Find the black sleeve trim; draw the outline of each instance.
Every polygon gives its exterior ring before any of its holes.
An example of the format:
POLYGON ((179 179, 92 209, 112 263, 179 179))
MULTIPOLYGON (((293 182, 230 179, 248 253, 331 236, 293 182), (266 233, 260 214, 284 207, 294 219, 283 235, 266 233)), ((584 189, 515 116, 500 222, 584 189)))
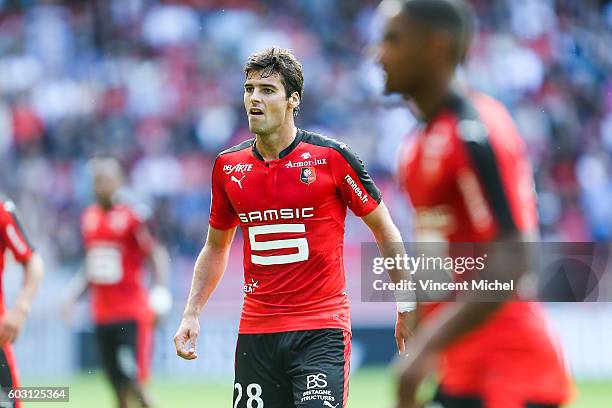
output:
POLYGON ((337 151, 349 164, 358 176, 360 181, 369 195, 379 204, 383 198, 380 191, 370 176, 366 169, 364 164, 358 156, 344 143, 338 141, 312 132, 303 131, 303 136, 302 141, 309 144, 331 148, 337 151))
POLYGON ((515 232, 518 230, 506 195, 503 187, 503 183, 494 151, 491 145, 489 131, 482 121, 475 107, 465 96, 458 96, 453 106, 458 116, 457 130, 459 137, 464 143, 472 160, 475 169, 484 186, 485 192, 489 200, 496 221, 501 231, 505 233, 515 232))
POLYGON ((16 207, 12 201, 6 201, 2 204, 5 210, 11 217, 19 232, 26 242, 26 244, 31 251, 35 251, 34 247, 29 239, 28 235, 25 231, 21 222, 17 214, 16 207))
POLYGON ((245 141, 239 144, 229 148, 219 153, 218 156, 224 155, 226 154, 235 152, 249 148, 254 145, 253 144, 255 139, 253 138, 245 141))

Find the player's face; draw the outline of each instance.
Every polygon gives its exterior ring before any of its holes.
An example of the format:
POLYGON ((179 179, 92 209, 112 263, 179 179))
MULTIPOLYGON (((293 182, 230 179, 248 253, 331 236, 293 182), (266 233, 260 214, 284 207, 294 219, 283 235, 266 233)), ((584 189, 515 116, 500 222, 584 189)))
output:
POLYGON ((97 201, 102 204, 106 204, 111 203, 114 195, 120 185, 120 180, 118 175, 116 175, 109 171, 99 171, 95 173, 94 180, 94 191, 97 201))
POLYGON ((422 85, 428 71, 426 67, 426 42, 423 38, 423 34, 408 17, 397 13, 391 17, 387 17, 382 40, 378 46, 377 59, 385 73, 385 93, 398 93, 410 96, 415 89, 422 85))
POLYGON ((286 96, 286 92, 281 80, 280 74, 275 73, 262 79, 260 71, 250 72, 244 85, 244 103, 248 119, 250 131, 255 134, 262 135, 268 135, 278 130, 292 114, 293 109, 290 105, 290 101, 286 96))

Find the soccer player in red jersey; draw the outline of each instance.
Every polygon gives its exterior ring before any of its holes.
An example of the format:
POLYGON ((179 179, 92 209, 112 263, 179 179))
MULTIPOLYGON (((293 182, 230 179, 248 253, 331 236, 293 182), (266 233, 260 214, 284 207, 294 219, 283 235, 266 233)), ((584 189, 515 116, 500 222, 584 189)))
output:
POLYGON ((127 407, 130 399, 135 397, 144 408, 152 405, 144 387, 149 374, 153 329, 156 318, 169 311, 171 299, 166 284, 169 264, 167 252, 163 246, 154 240, 144 220, 131 207, 117 202, 117 192, 122 184, 122 172, 119 162, 110 158, 92 160, 96 203, 85 210, 82 217, 82 231, 86 252, 84 275, 78 275, 64 305, 64 312, 68 315, 73 305, 87 289, 91 289, 91 313, 96 326, 95 332, 99 345, 101 362, 114 390, 119 407, 127 407), (147 291, 144 280, 143 264, 148 258, 151 262, 153 275, 153 288, 147 291))
MULTIPOLYGON (((470 242, 530 242, 537 236, 537 220, 533 180, 524 145, 509 114, 499 102, 482 94, 459 89, 452 81, 456 68, 465 58, 470 42, 474 17, 470 5, 458 0, 384 1, 379 8, 385 17, 385 32, 377 55, 386 75, 386 93, 399 93, 414 104, 416 113, 425 122, 402 152, 400 170, 402 185, 415 209, 416 238, 423 241, 470 242)), ((435 400, 443 407, 477 407, 498 408, 555 407, 567 401, 571 386, 559 354, 550 335, 538 304, 526 302, 509 302, 505 299, 497 302, 445 303, 419 324, 409 358, 400 378, 400 407, 413 407, 418 384, 441 355, 441 382, 435 400)), ((495 253, 488 263, 502 266, 498 273, 521 275, 520 259, 527 257, 524 253, 495 253)))
MULTIPOLYGON (((19 408, 22 404, 17 400, 9 400, 6 395, 9 390, 19 387, 17 371, 11 345, 17 338, 24 324, 30 309, 32 301, 43 275, 43 262, 30 243, 17 217, 15 205, 11 201, 0 199, 0 275, 4 272, 5 253, 8 249, 16 261, 23 265, 24 275, 23 286, 10 309, 6 309, 1 291, 0 292, 0 382, 2 401, 7 401, 5 406, 19 408)), ((2 286, 2 281, 0 276, 0 289, 2 286)))
MULTIPOLYGON (((294 127, 294 116, 300 103, 303 87, 302 66, 289 51, 271 48, 251 56, 245 67, 244 102, 250 129, 256 137, 218 154, 212 176, 212 202, 207 241, 195 264, 192 286, 182 321, 174 339, 178 355, 186 359, 196 359, 195 341, 200 330, 198 317, 226 269, 228 252, 237 226, 240 225, 244 239, 244 298, 235 359, 234 408, 345 407, 347 400, 351 330, 343 262, 344 223, 348 207, 368 225, 385 256, 392 256, 404 250, 393 247, 392 243, 401 242, 401 237, 381 200, 381 195, 359 159, 344 143, 294 127)), ((396 339, 401 351, 411 334, 415 306, 398 304, 396 339)))

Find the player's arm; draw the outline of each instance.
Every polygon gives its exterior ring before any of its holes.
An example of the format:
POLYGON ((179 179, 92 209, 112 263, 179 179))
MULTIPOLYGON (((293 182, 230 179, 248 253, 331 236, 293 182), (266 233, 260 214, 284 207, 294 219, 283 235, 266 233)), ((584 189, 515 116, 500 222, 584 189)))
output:
POLYGON ((200 328, 198 318, 203 309, 219 282, 226 268, 229 252, 236 228, 235 227, 225 230, 220 230, 209 226, 206 243, 200 252, 195 263, 191 287, 187 302, 181 322, 174 339, 177 355, 185 359, 190 360, 197 358, 195 347, 200 328), (189 350, 185 349, 189 341, 189 350))
POLYGON ((33 253, 27 261, 23 265, 24 276, 23 279, 23 284, 12 306, 4 317, 0 325, 0 344, 4 344, 7 342, 14 342, 21 330, 30 311, 32 302, 44 273, 43 263, 41 258, 37 253, 33 253))
POLYGON ((168 286, 168 279, 170 267, 170 258, 167 250, 165 246, 159 243, 155 243, 149 255, 149 259, 152 271, 152 286, 149 292, 149 303, 153 311, 158 318, 165 316, 170 310, 172 306, 172 296, 168 286))
POLYGON ((81 297, 85 295, 89 287, 89 283, 84 268, 80 268, 75 275, 70 281, 68 285, 67 293, 62 303, 61 308, 62 318, 67 322, 69 322, 72 316, 74 307, 81 297))
POLYGON ((147 254, 148 263, 151 267, 152 279, 152 285, 149 294, 149 304, 158 319, 168 313, 172 306, 172 298, 170 290, 168 288, 168 278, 170 270, 170 258, 166 247, 154 239, 146 222, 137 219, 136 224, 135 237, 137 242, 143 253, 147 254))
MULTIPOLYGON (((524 222, 519 227, 515 214, 512 213, 507 194, 521 195, 518 191, 521 187, 530 188, 521 184, 521 180, 505 180, 501 177, 494 152, 488 137, 464 137, 471 136, 467 133, 463 136, 465 149, 474 165, 473 171, 480 176, 482 192, 487 198, 483 197, 478 200, 463 193, 466 206, 474 205, 470 201, 486 201, 494 219, 497 224, 497 233, 491 245, 483 246, 487 255, 487 265, 479 278, 507 282, 519 282, 521 277, 529 270, 530 258, 527 243, 537 241, 537 226, 524 222)), ((420 381, 433 366, 438 353, 454 343, 463 336, 482 325, 510 299, 513 293, 509 292, 499 292, 494 302, 484 302, 480 299, 471 297, 466 298, 461 302, 448 303, 434 318, 419 324, 419 333, 415 338, 414 347, 415 353, 410 356, 400 378, 400 407, 410 407, 420 381)), ((521 207, 530 208, 533 198, 522 197, 521 207)), ((520 163, 525 153, 516 155, 515 161, 520 163)), ((479 193, 477 189, 472 191, 473 195, 479 193)), ((517 171, 514 176, 520 177, 517 171)))
MULTIPOLYGON (((403 257, 405 254, 405 250, 400 232, 394 224, 384 203, 381 201, 379 205, 370 213, 362 217, 362 219, 372 232, 379 248, 380 254, 386 258, 395 258, 398 256, 403 257)), ((396 341, 399 353, 405 354, 409 341, 413 338, 416 319, 416 305, 414 297, 411 293, 398 294, 398 312, 395 333, 396 341)), ((391 269, 389 272, 390 279, 395 283, 399 283, 410 279, 410 275, 407 271, 398 269, 391 269)))
POLYGON ((21 330, 29 313, 34 296, 42 279, 44 271, 43 263, 40 257, 34 250, 30 244, 18 220, 12 203, 8 202, 2 204, 3 218, 1 235, 3 240, 17 261, 23 265, 23 283, 12 306, 4 316, 0 323, 0 345, 9 342, 14 342, 21 330))
MULTIPOLYGON (((355 153, 344 144, 334 145, 335 153, 331 155, 332 173, 341 198, 356 216, 361 217, 371 230, 379 247, 382 256, 387 257, 403 256, 405 252, 400 234, 390 217, 385 205, 382 201, 381 193, 368 173, 364 164, 355 153)), ((414 315, 415 303, 410 302, 398 302, 398 314, 396 324, 396 339, 399 352, 404 354, 407 342, 411 339, 415 321, 414 315)), ((392 270, 389 275, 394 282, 409 279, 409 275, 404 277, 400 270, 392 270)))
MULTIPOLYGON (((411 353, 400 378, 400 408, 411 407, 419 384, 429 371, 434 368, 436 355, 466 334, 484 324, 513 294, 509 292, 502 292, 496 302, 480 302, 476 299, 469 299, 463 302, 448 303, 437 315, 435 319, 429 319, 419 324, 419 331, 414 340, 413 349, 411 353)), ((535 233, 508 232, 500 235, 496 238, 497 242, 503 242, 508 245, 490 245, 487 254, 487 270, 493 274, 486 278, 518 282, 523 275, 529 270, 529 254, 527 250, 527 243, 534 241, 535 233)))
POLYGON ((153 284, 155 286, 167 286, 170 266, 170 258, 167 250, 163 244, 156 243, 153 248, 149 257, 150 262, 152 266, 153 284))

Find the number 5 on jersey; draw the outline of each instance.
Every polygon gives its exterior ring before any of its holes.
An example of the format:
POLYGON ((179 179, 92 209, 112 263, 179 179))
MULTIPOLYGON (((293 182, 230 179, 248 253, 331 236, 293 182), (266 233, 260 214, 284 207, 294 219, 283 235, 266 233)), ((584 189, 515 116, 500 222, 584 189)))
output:
POLYGON ((297 249, 297 253, 282 255, 277 255, 263 256, 251 254, 251 260, 253 264, 264 265, 273 265, 286 264, 304 261, 308 259, 309 255, 308 243, 305 237, 299 238, 286 239, 263 241, 257 241, 257 236, 261 236, 266 234, 287 233, 305 233, 305 224, 274 224, 272 225, 253 226, 248 228, 251 251, 260 251, 286 249, 293 248, 297 249))

